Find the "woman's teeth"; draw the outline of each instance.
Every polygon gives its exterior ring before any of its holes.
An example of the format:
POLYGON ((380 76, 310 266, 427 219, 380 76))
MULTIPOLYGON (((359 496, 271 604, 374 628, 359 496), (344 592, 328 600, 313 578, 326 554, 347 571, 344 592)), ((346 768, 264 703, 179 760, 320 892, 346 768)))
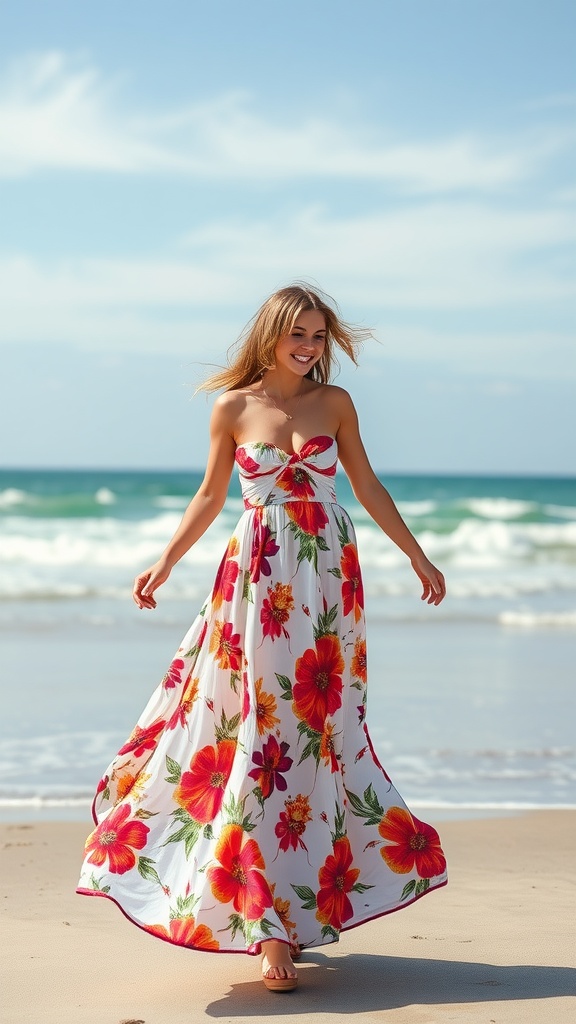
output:
POLYGON ((299 362, 303 363, 307 363, 311 360, 312 356, 305 356, 293 355, 293 359, 294 358, 299 362))

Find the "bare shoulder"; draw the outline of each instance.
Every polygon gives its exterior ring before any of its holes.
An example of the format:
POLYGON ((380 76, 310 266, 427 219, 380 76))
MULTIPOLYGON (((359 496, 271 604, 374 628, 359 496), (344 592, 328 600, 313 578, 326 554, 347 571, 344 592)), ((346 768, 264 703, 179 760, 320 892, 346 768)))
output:
POLYGON ((214 402, 212 417, 212 422, 226 428, 232 435, 234 426, 239 417, 245 409, 248 398, 248 394, 245 389, 227 391, 219 395, 214 402))
POLYGON ((339 386, 330 384, 322 385, 325 396, 325 400, 331 410, 337 417, 340 423, 346 420, 356 415, 353 401, 348 391, 339 386))

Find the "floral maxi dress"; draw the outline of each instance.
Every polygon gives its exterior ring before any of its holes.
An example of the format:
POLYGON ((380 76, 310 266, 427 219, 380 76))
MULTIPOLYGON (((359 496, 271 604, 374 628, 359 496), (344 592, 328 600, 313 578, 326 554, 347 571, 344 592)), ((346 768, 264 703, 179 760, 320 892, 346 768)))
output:
POLYGON ((367 669, 362 583, 353 526, 333 491, 338 449, 334 437, 317 436, 291 455, 271 444, 250 442, 236 448, 245 507, 216 574, 213 590, 132 733, 100 781, 94 804, 95 829, 87 840, 79 893, 111 898, 132 921, 150 933, 175 944, 208 951, 259 953, 262 940, 274 938, 308 947, 336 941, 341 931, 400 908, 447 882, 445 860, 436 830, 413 817, 375 756, 365 721, 367 669))

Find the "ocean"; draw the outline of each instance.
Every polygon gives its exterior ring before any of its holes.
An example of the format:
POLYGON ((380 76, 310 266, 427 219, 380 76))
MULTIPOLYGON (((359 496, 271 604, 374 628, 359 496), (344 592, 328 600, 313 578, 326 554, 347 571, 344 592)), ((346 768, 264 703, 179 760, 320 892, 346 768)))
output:
MULTIPOLYGON (((381 760, 411 807, 437 817, 518 812, 525 808, 576 807, 575 675, 576 635, 576 478, 381 475, 413 532, 447 577, 448 597, 440 608, 431 608, 419 601, 419 585, 406 560, 355 501, 345 476, 337 479, 338 498, 355 521, 364 576, 367 608, 369 685, 368 723, 381 760)), ((129 598, 134 575, 157 558, 202 477, 194 472, 0 470, 0 687, 3 711, 0 722, 0 819, 30 820, 40 816, 86 818, 96 781, 128 733, 208 593, 227 539, 243 507, 236 478, 223 512, 161 590, 156 612, 140 612, 129 598)))

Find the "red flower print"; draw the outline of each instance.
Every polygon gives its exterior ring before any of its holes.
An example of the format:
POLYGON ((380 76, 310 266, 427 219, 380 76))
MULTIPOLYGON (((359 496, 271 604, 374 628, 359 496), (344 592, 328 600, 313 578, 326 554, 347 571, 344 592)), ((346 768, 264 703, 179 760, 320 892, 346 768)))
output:
POLYGON ((194 820, 202 824, 206 824, 214 820, 222 805, 227 784, 232 770, 236 749, 235 740, 223 740, 214 746, 207 745, 196 752, 191 761, 189 771, 183 773, 179 782, 174 791, 174 798, 190 815, 194 820))
POLYGON ((89 837, 86 843, 86 853, 91 852, 87 862, 100 866, 108 859, 110 873, 122 874, 134 867, 136 860, 134 849, 142 849, 146 844, 149 827, 139 820, 129 820, 131 809, 129 803, 116 807, 100 824, 89 837))
POLYGON ((275 536, 267 525, 262 523, 261 514, 257 510, 255 514, 255 523, 251 554, 250 569, 249 568, 251 582, 258 582, 261 574, 267 577, 271 575, 271 567, 268 559, 279 552, 279 547, 275 542, 275 536))
POLYGON ((222 903, 233 903, 234 910, 242 915, 247 921, 254 921, 261 918, 266 908, 271 907, 273 903, 272 895, 267 881, 260 869, 265 869, 265 863, 256 840, 249 839, 243 844, 245 833, 240 825, 232 824, 224 827, 215 849, 215 858, 221 866, 211 866, 207 872, 214 897, 222 903))
POLYGON ((193 705, 198 696, 199 678, 192 678, 191 672, 188 678, 178 706, 166 725, 168 729, 174 729, 179 725, 183 728, 185 725, 193 705))
POLYGON ((247 454, 242 446, 238 446, 236 449, 235 456, 236 461, 240 467, 244 470, 246 474, 257 474, 260 467, 258 463, 247 454))
POLYGON ((96 792, 96 796, 97 796, 108 788, 109 781, 109 777, 110 776, 106 775, 99 781, 96 792))
POLYGON ((325 862, 318 875, 320 889, 317 895, 317 910, 316 917, 323 925, 329 925, 336 930, 340 930, 343 924, 353 916, 353 910, 351 902, 347 895, 353 888, 359 875, 359 869, 351 869, 353 859, 348 838, 344 837, 335 840, 333 847, 333 854, 328 855, 325 862))
POLYGON ((357 637, 354 644, 354 653, 351 664, 351 671, 353 676, 359 679, 365 684, 367 680, 367 665, 366 642, 363 637, 357 637))
POLYGON ((279 820, 275 827, 275 834, 280 839, 279 848, 286 852, 291 846, 294 851, 300 844, 301 848, 306 849, 302 838, 307 822, 312 820, 310 804, 306 796, 300 794, 293 800, 285 800, 285 806, 286 810, 280 813, 279 820))
POLYGON ((276 485, 299 500, 313 499, 315 494, 310 475, 303 467, 288 465, 277 478, 276 485))
POLYGON ((255 686, 256 692, 256 717, 258 733, 261 737, 265 732, 271 731, 281 720, 273 714, 277 709, 277 703, 273 695, 266 692, 262 689, 263 680, 260 677, 256 682, 255 686))
POLYGON ((183 659, 175 658, 172 662, 162 681, 162 684, 165 689, 173 688, 181 682, 181 673, 185 666, 183 659))
POLYGON ((319 638, 316 642, 316 649, 307 649, 302 656, 296 660, 295 671, 296 682, 293 687, 293 705, 296 715, 316 732, 323 733, 326 716, 331 715, 341 706, 343 660, 340 648, 340 642, 337 636, 330 634, 319 638))
POLYGON ((196 926, 194 916, 170 919, 169 932, 163 925, 155 925, 149 926, 145 929, 150 933, 178 945, 202 950, 215 951, 219 950, 219 943, 214 937, 210 928, 203 924, 196 926))
POLYGON ((128 753, 133 753, 135 757, 140 757, 148 750, 153 751, 157 745, 158 739, 166 724, 166 720, 160 720, 145 729, 143 729, 137 725, 125 745, 119 750, 118 754, 121 755, 128 753))
POLYGON ((215 658, 222 669, 240 670, 243 658, 242 651, 239 645, 240 633, 233 633, 233 622, 224 622, 217 620, 210 640, 210 652, 215 654, 215 658))
POLYGON ((288 502, 283 506, 286 512, 295 525, 305 533, 312 536, 317 536, 328 523, 328 517, 321 503, 313 501, 297 501, 293 502, 288 502))
POLYGON ((391 807, 377 828, 383 839, 390 844, 381 848, 380 853, 392 871, 402 874, 408 873, 415 868, 419 877, 430 878, 442 874, 447 866, 438 835, 435 829, 412 816, 408 811, 399 807, 391 807))
POLYGON ((341 569, 344 580, 342 584, 342 593, 344 613, 346 615, 353 611, 355 622, 359 622, 364 604, 363 586, 360 567, 358 559, 356 545, 349 543, 342 548, 341 569))
POLYGON ((232 559, 239 551, 239 545, 236 538, 232 537, 218 569, 212 594, 212 607, 214 611, 218 610, 224 601, 231 601, 234 593, 234 587, 240 571, 238 563, 232 559))
POLYGON ((264 799, 269 798, 275 787, 282 792, 287 789, 287 783, 282 774, 288 771, 293 763, 293 759, 285 755, 290 747, 288 743, 283 741, 279 744, 274 735, 270 735, 261 752, 257 750, 252 757, 252 762, 258 766, 248 773, 259 785, 264 799))
POLYGON ((268 587, 268 598, 264 599, 260 614, 260 620, 263 626, 263 636, 270 636, 273 641, 281 636, 282 632, 287 639, 288 635, 284 625, 288 620, 291 612, 295 607, 290 584, 277 583, 274 588, 268 587))

